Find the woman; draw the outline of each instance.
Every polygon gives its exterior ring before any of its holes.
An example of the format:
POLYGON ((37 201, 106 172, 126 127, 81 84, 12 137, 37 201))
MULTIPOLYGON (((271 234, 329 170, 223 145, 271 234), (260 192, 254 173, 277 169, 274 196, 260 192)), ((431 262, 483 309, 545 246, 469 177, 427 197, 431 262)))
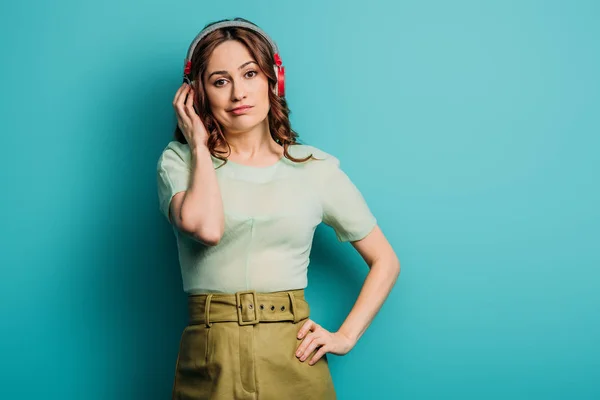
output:
POLYGON ((183 83, 172 101, 179 122, 174 138, 163 151, 157 165, 160 208, 173 227, 177 239, 184 290, 188 295, 189 323, 182 333, 173 386, 173 399, 336 399, 328 365, 326 353, 342 355, 351 350, 373 319, 395 282, 400 271, 399 261, 357 188, 340 168, 338 159, 316 147, 298 143, 296 134, 290 127, 288 106, 284 98, 284 72, 275 43, 256 24, 237 18, 207 25, 192 43, 188 52, 183 83), (350 241, 371 269, 354 307, 338 331, 331 333, 309 318, 309 306, 304 296, 310 252, 314 231, 321 222, 333 227, 339 241, 350 241))

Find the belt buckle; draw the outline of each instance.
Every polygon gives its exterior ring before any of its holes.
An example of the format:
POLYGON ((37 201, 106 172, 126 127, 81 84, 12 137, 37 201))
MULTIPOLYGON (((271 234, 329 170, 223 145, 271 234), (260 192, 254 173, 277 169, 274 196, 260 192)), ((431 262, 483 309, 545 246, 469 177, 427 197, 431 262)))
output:
POLYGON ((239 291, 235 293, 236 299, 236 307, 239 325, 254 325, 259 323, 259 319, 257 309, 258 303, 256 294, 256 290, 247 290, 245 291, 239 291), (253 303, 252 307, 254 314, 254 319, 244 321, 243 317, 241 295, 245 294, 251 294, 253 299, 253 303))

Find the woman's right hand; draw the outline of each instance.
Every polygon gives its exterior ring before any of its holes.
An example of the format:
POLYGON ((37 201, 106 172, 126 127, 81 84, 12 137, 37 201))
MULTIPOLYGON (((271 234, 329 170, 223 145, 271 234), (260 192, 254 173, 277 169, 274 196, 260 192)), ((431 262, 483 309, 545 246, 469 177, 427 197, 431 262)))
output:
POLYGON ((173 102, 173 106, 175 110, 179 127, 186 139, 191 150, 201 146, 206 147, 208 139, 208 133, 203 123, 194 108, 194 101, 196 94, 193 88, 184 82, 175 95, 173 102))

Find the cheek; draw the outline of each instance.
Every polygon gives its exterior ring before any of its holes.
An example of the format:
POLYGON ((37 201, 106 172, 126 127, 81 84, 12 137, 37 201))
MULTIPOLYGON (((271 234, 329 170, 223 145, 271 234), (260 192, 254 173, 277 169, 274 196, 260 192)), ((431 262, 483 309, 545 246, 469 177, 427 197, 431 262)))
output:
POLYGON ((224 96, 222 91, 216 90, 215 90, 211 88, 206 91, 207 95, 207 99, 211 108, 211 109, 215 109, 224 108, 227 101, 227 100, 226 96, 224 96))
POLYGON ((268 81, 268 80, 265 75, 261 75, 260 77, 255 78, 252 82, 252 92, 261 99, 268 95, 269 86, 268 81))
POLYGON ((229 105, 227 96, 224 96, 222 92, 216 91, 212 91, 208 90, 207 93, 207 97, 208 103, 213 115, 216 118, 221 121, 225 118, 227 118, 228 114, 225 110, 229 105))
POLYGON ((261 82, 258 92, 259 93, 260 93, 259 97, 261 102, 262 107, 267 109, 268 110, 270 105, 269 96, 269 88, 268 81, 265 80, 264 82, 261 82))

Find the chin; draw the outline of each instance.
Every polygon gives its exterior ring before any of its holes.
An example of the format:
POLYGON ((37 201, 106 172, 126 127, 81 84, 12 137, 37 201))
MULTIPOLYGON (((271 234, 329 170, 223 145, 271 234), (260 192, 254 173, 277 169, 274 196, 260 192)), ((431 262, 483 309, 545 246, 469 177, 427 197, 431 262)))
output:
POLYGON ((248 118, 245 120, 243 120, 243 117, 231 123, 225 125, 225 130, 231 132, 243 132, 248 131, 261 123, 258 121, 253 118, 252 119, 248 118))
POLYGON ((258 117, 255 115, 243 115, 237 116, 233 119, 230 119, 226 125, 227 130, 234 132, 239 131, 246 131, 250 130, 263 122, 267 118, 268 114, 260 117, 258 117))

